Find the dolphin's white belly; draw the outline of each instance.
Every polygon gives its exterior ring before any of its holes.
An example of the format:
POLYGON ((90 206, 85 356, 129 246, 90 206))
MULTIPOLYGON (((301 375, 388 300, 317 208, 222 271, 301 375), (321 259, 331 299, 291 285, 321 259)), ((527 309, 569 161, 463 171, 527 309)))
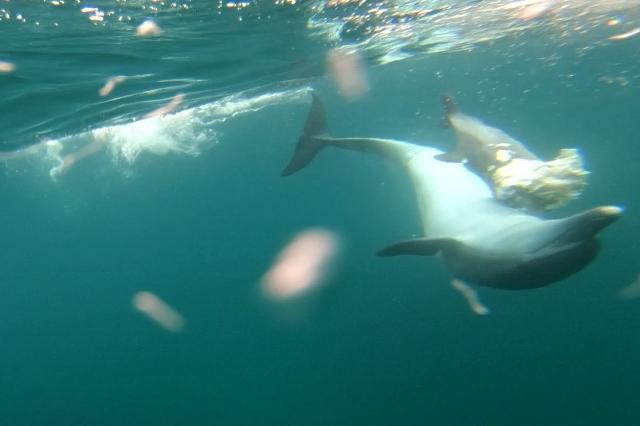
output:
POLYGON ((429 147, 414 147, 407 159, 406 165, 414 184, 425 237, 433 238, 440 237, 452 237, 471 244, 475 247, 493 249, 498 246, 503 250, 525 250, 537 244, 531 237, 531 227, 543 227, 544 221, 533 216, 520 213, 496 202, 487 184, 479 177, 467 169, 463 164, 443 162, 433 158, 442 151, 429 147), (521 238, 526 234, 528 238, 521 238))

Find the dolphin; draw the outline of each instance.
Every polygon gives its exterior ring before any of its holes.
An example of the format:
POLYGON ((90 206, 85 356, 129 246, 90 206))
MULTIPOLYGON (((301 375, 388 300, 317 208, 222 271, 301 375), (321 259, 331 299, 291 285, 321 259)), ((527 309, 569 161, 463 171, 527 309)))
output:
POLYGON ((488 182, 491 183, 491 172, 515 159, 521 159, 539 161, 538 157, 532 153, 521 143, 499 129, 489 126, 477 119, 460 112, 452 97, 448 95, 443 95, 443 103, 445 111, 445 125, 450 126, 456 134, 458 143, 454 149, 445 153, 435 156, 438 160, 450 162, 465 162, 469 168, 488 182))
POLYGON ((379 256, 413 255, 424 256, 440 255, 453 278, 480 286, 511 290, 539 288, 563 279, 583 269, 596 257, 600 246, 596 237, 601 230, 619 218, 623 210, 615 206, 601 206, 571 216, 558 219, 544 219, 507 206, 493 197, 491 190, 485 181, 460 163, 444 162, 436 158, 444 153, 436 148, 394 140, 362 137, 336 138, 328 136, 324 106, 318 96, 313 94, 312 105, 292 158, 281 174, 287 176, 298 172, 310 163, 323 148, 330 147, 376 154, 395 161, 405 168, 413 182, 422 224, 423 237, 399 242, 384 248, 378 252, 379 256))
POLYGON ((465 166, 485 180, 496 198, 510 206, 533 212, 547 211, 560 206, 579 196, 586 185, 586 172, 582 166, 582 160, 577 149, 561 149, 556 158, 550 161, 544 161, 528 150, 524 145, 501 130, 490 126, 478 119, 460 112, 452 97, 444 94, 443 99, 445 114, 443 124, 454 131, 458 142, 452 150, 436 156, 438 160, 449 162, 463 162, 465 166))

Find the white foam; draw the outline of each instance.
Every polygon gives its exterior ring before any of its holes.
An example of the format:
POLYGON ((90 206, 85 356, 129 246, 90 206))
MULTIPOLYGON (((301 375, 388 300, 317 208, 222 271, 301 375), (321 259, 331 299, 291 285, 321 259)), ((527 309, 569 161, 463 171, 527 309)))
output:
POLYGON ((289 103, 299 103, 308 102, 308 97, 312 90, 310 87, 304 87, 299 89, 269 93, 252 97, 248 97, 241 93, 226 97, 219 101, 209 104, 204 105, 195 109, 196 114, 202 116, 202 122, 206 116, 210 120, 219 121, 223 121, 241 114, 258 111, 268 106, 289 103))
POLYGON ((193 109, 158 117, 151 117, 123 125, 100 128, 93 131, 93 137, 97 140, 104 141, 116 162, 124 161, 129 165, 134 164, 141 153, 146 152, 156 155, 165 155, 171 153, 197 156, 205 146, 216 143, 217 139, 211 129, 201 128, 193 119, 193 109))
MULTIPOLYGON (((101 143, 105 146, 115 164, 131 167, 141 155, 146 153, 160 156, 174 154, 196 157, 204 150, 219 142, 219 134, 216 125, 241 115, 258 111, 269 106, 294 102, 306 102, 311 88, 305 88, 268 93, 252 97, 242 93, 229 96, 212 103, 164 115, 154 115, 125 124, 108 126, 46 142, 46 146, 56 147, 56 149, 30 149, 19 151, 20 155, 44 153, 54 165, 49 172, 53 178, 58 177, 65 158, 90 144, 101 143)), ((12 154, 6 154, 8 160, 12 154)))

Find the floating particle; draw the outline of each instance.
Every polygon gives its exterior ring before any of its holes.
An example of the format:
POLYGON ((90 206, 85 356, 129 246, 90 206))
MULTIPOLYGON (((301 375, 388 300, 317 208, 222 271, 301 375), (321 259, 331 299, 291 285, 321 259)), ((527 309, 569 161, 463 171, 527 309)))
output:
POLYGON ((72 153, 61 158, 60 159, 60 163, 56 166, 51 168, 49 172, 51 178, 56 179, 60 176, 64 174, 75 164, 76 160, 75 156, 72 153))
POLYGON ((48 142, 41 142, 21 148, 11 151, 0 151, 0 160, 5 161, 28 156, 34 155, 40 153, 44 149, 48 149, 48 142))
POLYGON ((628 39, 636 35, 640 34, 640 27, 638 27, 626 32, 615 35, 609 37, 609 40, 615 40, 615 41, 628 39))
POLYGON ((102 150, 106 145, 106 140, 98 139, 65 156, 60 159, 60 164, 50 170, 51 177, 55 178, 65 173, 74 165, 79 161, 88 157, 102 150))
POLYGON ((628 79, 625 76, 622 75, 618 76, 600 76, 599 81, 604 83, 610 85, 615 83, 621 87, 627 86, 629 83, 628 79))
POLYGON ((152 20, 148 19, 143 22, 137 27, 136 31, 136 35, 142 37, 147 37, 156 36, 160 34, 161 30, 159 26, 152 20))
POLYGON ((517 15, 517 18, 523 21, 529 21, 534 19, 542 15, 547 12, 550 8, 549 2, 544 2, 538 3, 525 6, 517 15))
POLYGON ((104 85, 99 91, 99 95, 102 96, 106 96, 110 94, 113 90, 117 84, 124 82, 127 78, 124 76, 116 76, 108 79, 104 85))
POLYGON ((330 263, 338 251, 339 241, 337 235, 326 229, 309 229, 295 236, 292 240, 278 255, 273 265, 262 278, 262 288, 265 294, 270 298, 278 300, 287 300, 304 294, 322 282, 327 274, 330 263))
POLYGON ((517 1, 504 2, 505 4, 497 7, 498 10, 507 10, 511 11, 515 10, 515 17, 520 20, 527 21, 534 19, 548 11, 551 5, 551 0, 521 0, 517 1))
POLYGON ((15 71, 15 66, 14 64, 10 62, 0 61, 0 73, 7 73, 7 74, 12 72, 15 71))
POLYGON ((251 4, 248 2, 241 2, 243 1, 238 2, 232 1, 230 1, 226 3, 226 7, 230 9, 243 9, 249 6, 251 4))
POLYGON ((360 53, 356 51, 349 51, 342 49, 334 49, 327 53, 327 64, 329 73, 335 82, 341 94, 348 100, 354 100, 359 98, 365 94, 369 88, 367 75, 364 61, 360 53))
POLYGON ((608 26, 615 26, 621 23, 621 20, 617 18, 612 18, 608 19, 607 22, 606 22, 608 26))
POLYGON ((599 81, 604 83, 607 84, 612 84, 614 81, 611 77, 607 76, 601 76, 599 79, 599 81))
POLYGON ((470 307, 473 312, 478 315, 488 315, 490 312, 489 308, 484 305, 480 300, 476 291, 470 286, 461 280, 455 278, 451 280, 451 285, 464 296, 470 307))
POLYGON ((618 298, 625 300, 631 300, 640 298, 640 274, 638 274, 636 280, 629 285, 625 287, 618 292, 618 298))
POLYGON ((104 12, 99 9, 100 8, 94 7, 84 7, 80 9, 81 13, 90 14, 91 14, 88 19, 95 22, 102 22, 104 19, 104 12))
POLYGON ((616 76, 616 81, 620 87, 628 86, 629 82, 625 76, 618 76, 617 78, 616 76))
POLYGON ((163 116, 171 112, 177 108, 184 100, 184 96, 181 92, 172 98, 167 104, 145 115, 144 118, 148 118, 159 117, 163 116))
POLYGON ((174 332, 179 332, 184 328, 185 321, 181 314, 179 313, 156 295, 147 291, 142 291, 134 294, 132 301, 134 308, 146 315, 160 326, 169 331, 174 332))

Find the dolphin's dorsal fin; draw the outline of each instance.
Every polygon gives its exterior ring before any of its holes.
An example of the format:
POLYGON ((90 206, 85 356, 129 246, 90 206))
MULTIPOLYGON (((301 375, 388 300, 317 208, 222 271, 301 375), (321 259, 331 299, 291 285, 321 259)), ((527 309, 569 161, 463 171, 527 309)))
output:
POLYGON ((438 254, 440 251, 450 249, 462 243, 454 238, 422 238, 420 239, 408 240, 399 242, 384 248, 377 253, 378 256, 389 257, 389 256, 406 255, 431 256, 438 254))

